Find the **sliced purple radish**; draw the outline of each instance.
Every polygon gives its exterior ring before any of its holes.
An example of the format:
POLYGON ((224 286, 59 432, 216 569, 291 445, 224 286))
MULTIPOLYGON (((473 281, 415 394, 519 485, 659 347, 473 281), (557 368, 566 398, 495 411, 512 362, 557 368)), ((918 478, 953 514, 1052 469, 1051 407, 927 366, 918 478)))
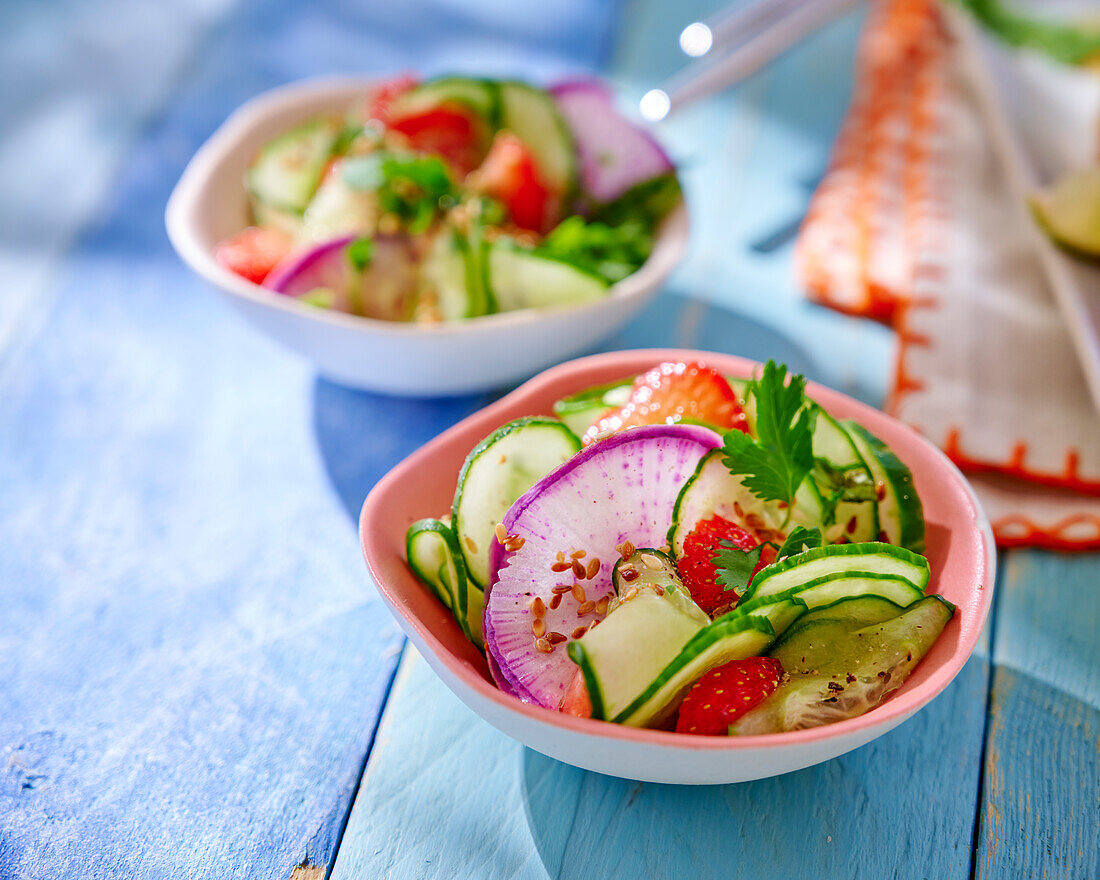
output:
POLYGON ((347 236, 325 242, 285 260, 276 267, 264 282, 264 286, 283 294, 297 298, 323 291, 331 291, 331 308, 364 316, 389 320, 408 319, 417 282, 417 268, 409 242, 404 236, 390 235, 372 236, 357 266, 349 249, 357 240, 357 236, 347 236))
POLYGON ((706 428, 682 424, 640 427, 625 431, 586 448, 533 486, 512 505, 502 522, 509 534, 525 538, 519 550, 509 553, 495 540, 490 552, 490 583, 486 595, 484 627, 491 668, 520 699, 556 709, 576 670, 561 641, 551 652, 540 651, 532 630, 538 598, 546 609, 542 618, 546 633, 557 632, 569 638, 577 627, 589 625, 600 616, 590 609, 579 615, 580 602, 566 591, 556 609, 550 607, 555 587, 581 585, 585 601, 597 601, 613 592, 612 571, 621 544, 628 540, 637 547, 660 547, 664 543, 679 492, 705 453, 721 444, 720 436, 706 428), (568 556, 579 549, 586 552, 579 562, 586 567, 600 560, 593 578, 575 578, 571 571, 553 572, 559 551, 568 556))
POLYGON ((573 133, 579 160, 582 187, 596 203, 608 202, 622 195, 636 184, 673 170, 673 165, 665 152, 648 131, 628 119, 616 109, 612 95, 605 86, 595 80, 577 80, 559 84, 550 89, 562 114, 573 133))

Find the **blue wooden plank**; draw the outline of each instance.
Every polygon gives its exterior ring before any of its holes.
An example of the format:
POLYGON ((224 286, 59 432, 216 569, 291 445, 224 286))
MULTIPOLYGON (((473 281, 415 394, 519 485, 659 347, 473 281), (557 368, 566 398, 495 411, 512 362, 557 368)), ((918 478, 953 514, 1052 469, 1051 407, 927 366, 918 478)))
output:
POLYGON ((688 876, 702 878, 849 877, 968 878, 987 671, 986 658, 976 656, 944 694, 905 725, 857 752, 819 766, 775 779, 729 786, 693 787, 644 784, 581 771, 520 747, 477 718, 451 694, 410 649, 396 683, 333 870, 333 880, 383 876, 395 880, 473 876, 481 878, 619 878, 688 876))
POLYGON ((1100 557, 1093 555, 1074 557, 1033 551, 1013 553, 1001 581, 994 636, 995 661, 984 774, 982 811, 975 864, 980 878, 1067 878, 1087 880, 1100 876, 1100 646, 1096 640, 1100 617, 1100 557))
MULTIPOLYGON (((374 480, 410 450, 483 402, 484 398, 412 403, 346 392, 316 380, 312 369, 252 332, 179 264, 164 240, 162 210, 171 186, 194 149, 240 101, 279 82, 324 72, 404 69, 424 60, 434 70, 485 63, 536 77, 592 65, 604 51, 610 5, 569 2, 542 22, 495 3, 469 8, 446 3, 362 4, 334 1, 307 5, 271 2, 235 9, 209 38, 182 86, 126 161, 93 228, 58 273, 43 331, 30 327, 6 351, 0 383, 0 703, 0 877, 287 877, 295 866, 330 862, 402 641, 364 576, 354 525, 360 502, 374 480)), ((113 28, 85 33, 90 45, 125 25, 128 5, 97 11, 113 28)), ((43 6, 36 27, 50 28, 58 12, 43 6)), ((113 92, 91 90, 89 100, 117 104, 113 92)), ((80 149, 67 143, 55 146, 76 162, 80 149)))

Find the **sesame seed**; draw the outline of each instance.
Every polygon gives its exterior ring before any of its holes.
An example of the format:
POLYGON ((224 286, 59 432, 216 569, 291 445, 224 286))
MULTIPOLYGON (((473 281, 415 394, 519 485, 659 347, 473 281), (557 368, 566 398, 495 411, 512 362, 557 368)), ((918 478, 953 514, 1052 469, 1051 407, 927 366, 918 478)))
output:
POLYGON ((596 576, 600 569, 600 559, 594 556, 589 562, 586 569, 586 573, 587 579, 591 579, 596 576))
POLYGON ((559 632, 553 631, 548 633, 546 637, 547 641, 552 645, 558 644, 567 640, 567 637, 559 632))
POLYGON ((628 540, 626 540, 617 548, 624 560, 625 560, 634 554, 635 550, 633 543, 628 540))
POLYGON ((560 562, 564 561, 565 557, 564 552, 559 550, 556 554, 556 561, 560 562))
POLYGON ((509 535, 504 544, 504 548, 509 552, 516 552, 524 546, 525 542, 525 538, 515 535, 509 535))
POLYGON ((640 557, 643 564, 648 568, 652 570, 660 570, 662 567, 662 563, 657 557, 650 554, 644 554, 640 557))
POLYGON ((545 621, 541 618, 536 618, 532 624, 532 629, 533 635, 537 638, 542 637, 546 630, 545 621))
POLYGON ((609 596, 605 596, 596 601, 596 612, 601 615, 607 614, 607 609, 610 598, 609 596))
POLYGON ((586 551, 582 549, 571 551, 570 556, 573 559, 578 559, 582 558, 586 555, 586 551))
POLYGON ((467 535, 464 540, 467 547, 471 553, 476 554, 478 553, 477 545, 471 537, 467 535))
POLYGON ((638 587, 631 587, 627 592, 623 598, 623 601, 628 601, 634 598, 638 593, 638 587))
POLYGON ((508 539, 508 533, 503 523, 497 523, 495 530, 495 536, 499 543, 503 544, 508 539))
POLYGON ((587 631, 588 627, 583 625, 577 627, 572 631, 571 636, 574 639, 580 639, 587 631))
POLYGON ((578 608, 577 615, 582 616, 591 613, 595 608, 595 602, 589 600, 582 603, 578 608))
POLYGON ((537 650, 543 653, 552 653, 553 647, 546 638, 538 638, 535 643, 537 650))
POLYGON ((571 589, 572 596, 578 603, 582 603, 586 601, 586 594, 584 588, 579 584, 574 584, 571 589))

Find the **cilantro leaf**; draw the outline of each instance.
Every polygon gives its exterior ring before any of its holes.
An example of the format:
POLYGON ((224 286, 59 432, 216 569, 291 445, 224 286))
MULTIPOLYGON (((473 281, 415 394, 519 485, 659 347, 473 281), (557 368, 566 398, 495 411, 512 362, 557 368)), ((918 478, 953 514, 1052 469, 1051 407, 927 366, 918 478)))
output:
POLYGON ((804 550, 818 548, 823 546, 823 538, 820 529, 816 528, 807 529, 801 526, 796 526, 790 533, 777 553, 777 560, 803 552, 804 550))
POLYGON ((745 475, 744 485, 755 495, 765 501, 776 501, 791 505, 798 488, 814 466, 812 446, 812 429, 817 410, 806 405, 804 377, 793 374, 787 382, 787 367, 768 361, 760 378, 753 381, 751 389, 756 406, 756 439, 739 431, 729 431, 724 438, 724 463, 733 475, 745 475))
POLYGON ((722 585, 726 591, 733 590, 739 595, 743 595, 752 577, 753 572, 759 560, 763 545, 762 543, 748 552, 734 546, 728 540, 721 540, 717 551, 712 560, 717 570, 716 582, 722 585))
POLYGON ((847 471, 842 471, 832 466, 822 459, 818 459, 814 472, 822 488, 828 488, 836 499, 851 502, 874 501, 877 497, 875 485, 866 471, 854 468, 847 471))

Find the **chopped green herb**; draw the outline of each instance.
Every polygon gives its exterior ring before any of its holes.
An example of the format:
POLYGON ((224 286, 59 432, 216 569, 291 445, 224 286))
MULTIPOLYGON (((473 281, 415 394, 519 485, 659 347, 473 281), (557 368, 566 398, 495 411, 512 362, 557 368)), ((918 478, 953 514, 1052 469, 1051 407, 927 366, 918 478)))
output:
POLYGON ((412 234, 423 233, 444 209, 455 204, 457 192, 445 162, 439 156, 426 156, 378 151, 367 155, 346 160, 341 171, 345 183, 351 188, 377 192, 381 213, 395 215, 412 234))
POLYGON ((808 529, 801 526, 795 526, 786 539, 777 554, 777 560, 803 552, 804 550, 818 548, 823 546, 823 537, 819 528, 808 529))
POLYGON ((356 239, 349 244, 346 251, 346 255, 351 265, 356 272, 363 272, 371 263, 373 259, 374 245, 373 241, 369 236, 356 239))
POLYGON ((801 375, 788 375, 786 365, 778 366, 769 359, 760 377, 752 382, 752 391, 756 406, 756 439, 737 430, 726 433, 723 461, 733 475, 745 475, 744 485, 760 499, 792 505, 797 489, 815 465, 812 448, 812 431, 816 410, 807 406, 804 392, 805 380, 801 375))
POLYGON ((542 255, 568 263, 614 283, 634 272, 645 262, 652 250, 653 236, 646 226, 637 222, 625 222, 618 226, 610 226, 601 222, 588 222, 577 214, 562 221, 543 241, 536 250, 542 255))
POLYGON ((748 586, 760 557, 763 545, 759 545, 749 551, 741 550, 725 539, 719 542, 720 547, 712 559, 717 571, 716 582, 722 585, 726 591, 732 590, 742 596, 748 586))
POLYGON ((324 287, 317 287, 297 297, 297 301, 316 307, 330 309, 335 306, 336 295, 332 289, 324 287))

